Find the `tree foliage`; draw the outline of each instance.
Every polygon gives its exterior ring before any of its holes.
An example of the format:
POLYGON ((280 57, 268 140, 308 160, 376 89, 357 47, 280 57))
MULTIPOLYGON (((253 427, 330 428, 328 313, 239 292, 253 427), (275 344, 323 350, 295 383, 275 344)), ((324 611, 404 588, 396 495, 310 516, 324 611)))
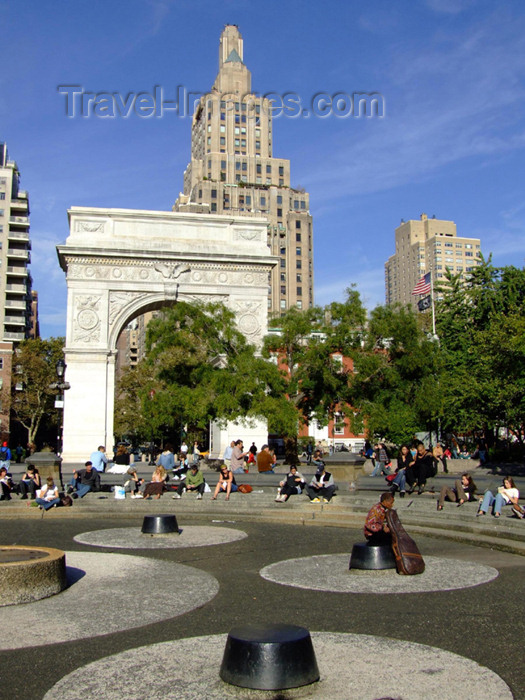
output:
POLYGON ((58 337, 45 340, 40 338, 23 340, 16 349, 13 356, 12 387, 12 399, 11 406, 13 418, 24 426, 28 432, 28 443, 36 442, 37 434, 43 420, 55 417, 54 399, 58 390, 50 388, 51 384, 57 381, 56 370, 56 365, 59 359, 63 359, 64 338, 58 337))
POLYGON ((255 349, 236 327, 234 314, 223 305, 218 303, 190 304, 179 302, 147 325, 147 356, 136 368, 126 371, 119 384, 117 406, 117 429, 122 435, 130 426, 148 436, 158 436, 165 429, 175 425, 199 428, 206 428, 210 421, 228 421, 264 417, 268 420, 270 431, 285 433, 293 432, 297 419, 296 411, 284 397, 284 382, 275 366, 256 354, 255 349))
POLYGON ((437 303, 437 327, 441 347, 443 367, 442 377, 444 421, 448 427, 464 431, 471 431, 482 428, 494 436, 498 427, 508 427, 522 443, 524 439, 525 399, 525 270, 510 266, 499 268, 493 266, 490 260, 482 260, 481 264, 473 269, 466 283, 461 282, 459 276, 447 273, 446 283, 439 291, 443 298, 437 303))

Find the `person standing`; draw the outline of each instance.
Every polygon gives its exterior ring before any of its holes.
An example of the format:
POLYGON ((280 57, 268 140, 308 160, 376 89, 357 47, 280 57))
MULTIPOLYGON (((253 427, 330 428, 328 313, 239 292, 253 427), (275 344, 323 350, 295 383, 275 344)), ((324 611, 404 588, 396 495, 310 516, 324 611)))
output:
POLYGON ((200 460, 201 456, 198 441, 194 441, 193 450, 193 462, 194 464, 198 464, 200 460))
POLYGON ((312 460, 313 450, 313 446, 311 442, 309 441, 306 446, 306 452, 307 464, 311 464, 312 460))
POLYGON ((106 466, 108 462, 108 459, 105 453, 105 446, 102 445, 98 447, 96 451, 92 453, 90 457, 90 461, 94 469, 98 472, 105 472, 106 466))
POLYGON ((231 467, 231 458, 235 445, 235 441, 231 440, 230 445, 225 448, 223 455, 223 461, 225 465, 229 468, 231 467))
POLYGON ((371 476, 374 477, 383 474, 387 475, 391 474, 391 460, 387 449, 384 443, 378 443, 375 451, 376 457, 376 461, 371 476))
POLYGON ((250 452, 243 452, 243 441, 239 439, 235 443, 232 453, 231 460, 231 471, 234 473, 241 473, 245 471, 245 466, 244 457, 248 456, 250 452))
POLYGON ((441 462, 443 466, 444 473, 448 473, 447 459, 444 452, 443 447, 441 443, 437 443, 432 452, 435 459, 441 462))
POLYGON ((9 471, 11 458, 12 458, 11 451, 8 446, 8 443, 4 441, 0 450, 0 468, 4 466, 7 471, 9 471))

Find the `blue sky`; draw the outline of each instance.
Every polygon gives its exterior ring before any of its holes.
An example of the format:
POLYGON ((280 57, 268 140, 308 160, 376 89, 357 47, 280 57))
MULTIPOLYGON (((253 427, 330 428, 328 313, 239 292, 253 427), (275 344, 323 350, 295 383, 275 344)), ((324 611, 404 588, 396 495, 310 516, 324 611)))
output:
POLYGON ((11 158, 16 160, 31 201, 32 274, 39 297, 42 336, 65 335, 66 284, 54 248, 68 236, 66 209, 73 205, 169 210, 182 186, 182 175, 189 159, 191 120, 167 113, 161 118, 66 118, 65 98, 56 86, 75 83, 90 92, 151 93, 156 84, 173 96, 178 85, 203 94, 210 88, 218 69, 218 40, 224 23, 238 24, 244 39, 244 59, 252 74, 252 87, 256 92, 297 93, 306 103, 314 93, 380 92, 386 105, 384 118, 279 118, 274 120, 274 156, 291 159, 292 185, 307 188, 314 220, 315 299, 320 305, 343 297, 345 287, 355 282, 369 308, 384 302, 384 263, 394 250, 394 229, 402 219, 418 218, 422 212, 457 222, 459 235, 481 237, 483 254, 492 252, 495 264, 523 266, 525 254, 525 5, 517 0, 373 0, 329 0, 313 4, 298 0, 254 2, 194 0, 52 0, 0 0, 0 140, 7 142, 11 158))

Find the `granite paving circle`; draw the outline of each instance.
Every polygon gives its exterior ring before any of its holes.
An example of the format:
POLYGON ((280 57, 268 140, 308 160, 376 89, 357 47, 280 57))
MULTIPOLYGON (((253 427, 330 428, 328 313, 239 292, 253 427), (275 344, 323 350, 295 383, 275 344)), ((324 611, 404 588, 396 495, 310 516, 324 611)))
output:
POLYGON ((181 615, 203 605, 215 597, 219 589, 218 581, 210 574, 189 566, 137 556, 109 553, 65 552, 69 588, 56 595, 36 602, 3 608, 1 612, 2 632, 0 636, 0 649, 13 649, 51 644, 109 634, 158 622, 181 615), (176 605, 167 604, 166 591, 176 591, 176 605))
POLYGON ((312 639, 321 676, 319 681, 311 685, 281 692, 242 689, 224 683, 218 676, 226 641, 226 635, 189 638, 140 647, 98 660, 80 668, 64 677, 46 693, 43 700, 83 700, 87 697, 99 697, 105 700, 193 700, 200 697, 209 700, 226 700, 230 699, 263 700, 306 698, 329 700, 373 700, 382 699, 424 700, 429 697, 445 700, 511 700, 513 696, 505 682, 492 671, 469 659, 441 649, 415 643, 364 635, 325 633, 312 633, 312 639))
POLYGON ((74 537, 74 541, 83 544, 109 548, 130 549, 170 549, 207 546, 225 544, 246 538, 247 534, 243 531, 232 528, 205 526, 185 526, 180 528, 180 534, 154 536, 141 534, 141 528, 116 528, 80 533, 74 537))
POLYGON ((336 554, 334 555, 321 555, 280 561, 265 567, 260 572, 261 576, 267 580, 284 585, 312 590, 346 593, 365 593, 382 594, 415 593, 451 590, 471 587, 490 582, 499 575, 497 569, 472 562, 429 556, 425 556, 425 570, 423 574, 411 576, 399 575, 395 569, 376 571, 349 570, 350 554, 336 554))

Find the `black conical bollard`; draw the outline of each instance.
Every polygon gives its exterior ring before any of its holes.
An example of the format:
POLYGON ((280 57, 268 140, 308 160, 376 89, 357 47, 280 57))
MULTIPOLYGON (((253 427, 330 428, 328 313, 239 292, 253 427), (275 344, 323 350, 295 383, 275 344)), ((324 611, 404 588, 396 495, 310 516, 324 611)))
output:
POLYGON ((311 684, 319 679, 319 672, 309 630, 299 626, 282 624, 248 624, 233 628, 228 636, 220 671, 220 678, 230 684, 246 688, 266 690, 282 690, 311 684))
POLYGON ((171 514, 163 514, 159 515, 150 515, 144 516, 143 523, 141 530, 142 534, 156 535, 175 534, 179 534, 179 530, 176 516, 171 514))

